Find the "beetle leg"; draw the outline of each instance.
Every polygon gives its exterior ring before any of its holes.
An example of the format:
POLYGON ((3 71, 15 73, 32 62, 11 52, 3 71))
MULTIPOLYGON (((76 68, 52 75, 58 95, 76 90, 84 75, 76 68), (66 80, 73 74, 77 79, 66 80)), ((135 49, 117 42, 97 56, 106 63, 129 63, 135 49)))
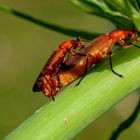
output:
POLYGON ((77 87, 79 85, 81 81, 85 78, 87 72, 88 66, 88 60, 90 56, 92 57, 92 55, 89 54, 85 55, 87 54, 76 53, 78 54, 86 57, 85 60, 86 61, 83 75, 76 85, 77 87))
MULTIPOLYGON (((132 45, 135 47, 140 48, 140 46, 137 45, 132 43, 133 42, 125 42, 124 40, 120 39, 118 42, 119 44, 123 46, 132 45)), ((137 41, 136 38, 135 40, 137 41)), ((133 38, 132 37, 132 39, 133 39, 133 38)))
POLYGON ((120 45, 125 46, 133 44, 130 42, 125 42, 123 39, 119 39, 118 42, 120 45))
POLYGON ((111 58, 111 54, 107 55, 109 56, 109 63, 111 71, 116 75, 122 78, 123 78, 123 75, 118 73, 113 70, 112 62, 111 58))
POLYGON ((51 97, 54 102, 55 100, 55 99, 52 93, 52 89, 51 92, 51 97))

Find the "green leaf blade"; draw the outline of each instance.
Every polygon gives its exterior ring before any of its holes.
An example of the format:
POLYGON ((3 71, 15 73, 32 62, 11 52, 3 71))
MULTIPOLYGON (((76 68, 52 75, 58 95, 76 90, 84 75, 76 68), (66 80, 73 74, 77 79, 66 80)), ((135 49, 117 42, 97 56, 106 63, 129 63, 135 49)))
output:
POLYGON ((0 11, 5 12, 9 14, 13 15, 26 20, 32 23, 36 24, 40 26, 51 30, 54 31, 61 33, 65 35, 66 35, 70 36, 75 37, 79 36, 85 39, 92 39, 98 36, 99 35, 98 33, 94 33, 81 30, 76 29, 72 29, 64 27, 58 25, 43 21, 37 18, 33 17, 29 15, 18 11, 10 8, 4 5, 1 5, 0 3, 0 11))
POLYGON ((89 124, 94 121, 105 112, 131 92, 139 87, 140 79, 139 77, 140 73, 139 68, 140 70, 140 53, 137 48, 131 48, 127 48, 118 50, 113 57, 113 65, 115 70, 120 73, 124 75, 124 78, 120 78, 112 73, 107 68, 107 60, 101 63, 92 69, 87 75, 85 79, 81 82, 79 86, 75 87, 75 83, 71 84, 65 89, 61 91, 57 97, 56 95, 56 100, 54 103, 53 101, 43 107, 31 117, 18 127, 3 140, 13 140, 18 139, 23 140, 27 140, 28 138, 36 140, 48 139, 51 140, 65 140, 70 139, 73 137, 89 124))

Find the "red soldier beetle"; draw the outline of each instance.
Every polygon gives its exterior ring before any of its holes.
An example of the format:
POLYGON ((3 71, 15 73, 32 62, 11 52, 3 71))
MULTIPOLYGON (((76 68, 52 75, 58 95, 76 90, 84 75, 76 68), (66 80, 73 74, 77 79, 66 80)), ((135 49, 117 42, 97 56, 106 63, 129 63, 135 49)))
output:
POLYGON ((59 74, 61 67, 65 62, 67 58, 68 57, 72 57, 70 56, 76 53, 76 52, 83 48, 83 47, 80 42, 80 38, 79 37, 75 40, 72 40, 66 41, 59 45, 58 49, 54 51, 48 60, 47 63, 39 75, 33 87, 33 90, 34 92, 38 91, 42 91, 46 96, 51 97, 54 101, 54 97, 62 86, 59 76, 59 74), (77 50, 78 48, 79 50, 77 50))
POLYGON ((137 33, 133 30, 115 30, 107 34, 103 35, 102 35, 91 41, 84 46, 82 45, 81 44, 79 39, 75 40, 72 40, 62 43, 56 51, 52 54, 44 68, 39 76, 36 81, 33 87, 33 91, 41 91, 46 95, 54 100, 54 97, 57 93, 62 87, 62 86, 70 84, 72 82, 78 78, 82 76, 82 77, 77 84, 78 86, 79 84, 86 74, 87 70, 88 70, 95 65, 108 56, 109 58, 109 62, 111 70, 113 73, 120 77, 124 77, 122 75, 118 73, 113 69, 111 57, 112 53, 112 48, 114 44, 118 43, 123 46, 129 45, 133 45, 137 47, 140 47, 129 42, 125 41, 125 39, 130 39, 136 41, 138 41, 137 33), (80 48, 80 52, 77 52, 76 48, 80 48), (71 57, 65 58, 66 55, 71 55, 71 57))
POLYGON ((126 39, 130 39, 136 41, 138 41, 138 37, 136 32, 133 30, 116 30, 104 35, 102 35, 91 41, 86 45, 85 46, 77 55, 70 58, 69 58, 65 64, 69 69, 66 70, 62 69, 60 73, 60 80, 63 85, 65 85, 69 84, 78 78, 82 76, 82 77, 76 85, 80 85, 79 84, 86 74, 87 70, 94 66, 95 65, 108 56, 109 60, 110 68, 112 72, 116 75, 120 77, 124 77, 122 75, 118 73, 113 69, 111 57, 112 53, 112 48, 114 44, 118 43, 123 46, 130 45, 140 48, 139 46, 135 45, 128 41, 127 43, 125 40, 126 39))

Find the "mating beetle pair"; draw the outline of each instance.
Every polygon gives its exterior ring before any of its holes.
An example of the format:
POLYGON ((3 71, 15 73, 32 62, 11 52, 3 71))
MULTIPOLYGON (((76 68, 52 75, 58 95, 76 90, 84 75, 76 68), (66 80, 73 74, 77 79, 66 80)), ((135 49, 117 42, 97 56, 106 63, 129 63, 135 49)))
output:
MULTIPOLYGON (((111 56, 112 52, 112 48, 115 43, 118 43, 123 46, 129 45, 133 45, 132 44, 131 42, 126 42, 125 39, 129 39, 137 41, 138 40, 137 33, 133 30, 115 30, 107 34, 102 35, 91 41, 85 45, 81 44, 80 38, 78 38, 74 40, 70 40, 65 42, 60 45, 56 51, 54 51, 48 60, 47 63, 41 72, 36 81, 33 87, 34 92, 38 91, 42 91, 45 95, 54 100, 54 97, 62 87, 62 86, 70 84, 72 82, 78 78, 82 76, 81 80, 76 84, 78 85, 82 79, 83 79, 86 74, 87 70, 93 66, 94 65, 98 63, 106 57, 108 56, 109 58, 109 62, 111 70, 113 73, 120 77, 124 77, 122 75, 114 71, 112 65, 111 56)), ((139 46, 133 44, 134 46, 139 47, 139 46)))

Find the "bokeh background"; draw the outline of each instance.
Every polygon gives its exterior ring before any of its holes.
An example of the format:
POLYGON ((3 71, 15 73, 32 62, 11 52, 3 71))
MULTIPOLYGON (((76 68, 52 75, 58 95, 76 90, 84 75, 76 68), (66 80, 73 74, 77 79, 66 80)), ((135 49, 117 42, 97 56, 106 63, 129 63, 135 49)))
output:
MULTIPOLYGON (((34 94, 31 89, 34 82, 40 71, 46 62, 48 58, 52 52, 59 44, 65 40, 71 39, 71 37, 66 36, 56 32, 46 29, 34 24, 19 18, 0 12, 0 139, 1 139, 37 110, 49 101, 43 94, 39 93, 34 94)), ((107 20, 94 16, 88 15, 82 12, 77 8, 72 5, 69 1, 63 0, 59 1, 53 0, 19 0, 0 0, 0 4, 5 4, 15 9, 33 16, 48 22, 60 25, 66 27, 78 29, 82 29, 86 31, 105 33, 115 29, 115 26, 107 20)), ((88 138, 90 140, 94 139, 99 140, 107 140, 111 134, 114 129, 118 126, 120 122, 127 118, 132 111, 137 102, 138 98, 137 91, 118 104, 83 131, 72 140, 84 140, 88 138)), ((120 136, 119 140, 136 140, 140 139, 140 122, 139 117, 131 127, 120 136)))

